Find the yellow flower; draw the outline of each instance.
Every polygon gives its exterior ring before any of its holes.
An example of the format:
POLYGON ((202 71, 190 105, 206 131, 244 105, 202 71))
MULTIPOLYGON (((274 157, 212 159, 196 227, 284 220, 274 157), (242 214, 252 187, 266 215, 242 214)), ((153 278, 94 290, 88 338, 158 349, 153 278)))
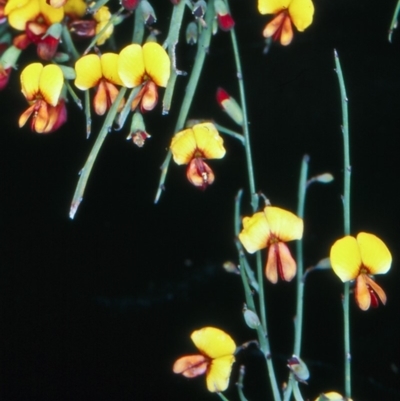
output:
POLYGON ((9 25, 20 31, 24 31, 28 22, 35 21, 40 17, 44 22, 48 27, 54 23, 61 22, 64 16, 64 12, 63 8, 55 8, 47 4, 46 0, 8 0, 8 1, 5 7, 5 14, 8 18, 9 25))
MULTIPOLYGON (((114 85, 123 85, 118 73, 118 55, 114 53, 106 53, 99 56, 96 54, 91 54, 81 57, 75 64, 76 77, 75 81, 75 85, 78 89, 85 90, 95 87, 97 87, 97 91, 93 100, 95 112, 99 115, 103 115, 114 101, 118 94, 118 90, 114 85)), ((123 102, 120 103, 119 108, 123 108, 123 102)))
POLYGON ((132 110, 136 108, 140 102, 142 112, 151 110, 156 106, 158 99, 157 86, 166 87, 170 74, 171 64, 169 56, 162 46, 155 42, 147 42, 142 46, 135 44, 128 45, 119 53, 118 64, 118 69, 119 75, 125 87, 130 88, 136 87, 142 85, 141 89, 132 103, 132 110))
POLYGON ((302 238, 303 230, 303 220, 292 213, 278 207, 266 206, 262 212, 257 212, 251 217, 245 217, 243 220, 243 229, 239 235, 239 239, 249 254, 265 248, 269 246, 265 273, 268 280, 272 283, 278 282, 278 274, 281 279, 287 281, 291 281, 296 273, 296 263, 291 254, 286 242, 293 240, 302 238))
POLYGON ((98 38, 96 42, 97 46, 103 45, 107 39, 111 36, 114 30, 114 25, 109 22, 111 18, 111 14, 107 6, 102 6, 93 16, 94 20, 97 22, 95 30, 95 34, 98 34, 107 26, 105 30, 98 38))
POLYGON ((223 158, 226 152, 223 144, 223 140, 219 135, 218 131, 212 123, 205 123, 197 124, 192 127, 176 133, 172 139, 170 147, 174 161, 179 165, 188 164, 187 173, 188 180, 194 185, 204 189, 214 181, 215 177, 213 172, 209 166, 204 162, 204 159, 218 159, 223 158))
POLYGON ((221 392, 226 390, 229 384, 229 379, 232 367, 235 360, 234 354, 236 349, 236 345, 232 338, 222 330, 212 327, 205 327, 192 333, 191 338, 201 354, 185 356, 180 358, 173 364, 173 373, 181 374, 188 378, 192 378, 206 373, 206 377, 207 387, 210 392, 221 392))
POLYGON ((372 234, 361 232, 355 238, 351 236, 346 236, 336 241, 331 248, 330 255, 330 259, 332 268, 338 277, 344 282, 356 279, 355 298, 358 305, 362 310, 367 310, 371 306, 376 308, 379 304, 379 299, 384 305, 387 301, 386 295, 382 288, 371 279, 370 275, 383 274, 387 272, 390 268, 392 260, 391 254, 387 247, 381 239, 372 234))
POLYGON ((273 14, 276 16, 266 26, 263 32, 264 37, 271 37, 275 40, 280 40, 281 45, 287 45, 291 43, 293 37, 292 22, 298 31, 302 32, 312 23, 314 11, 314 6, 311 0, 258 0, 258 9, 261 14, 273 14))
POLYGON ((44 67, 41 63, 33 63, 25 67, 20 76, 22 92, 31 106, 20 116, 19 122, 19 126, 22 127, 32 115, 31 129, 39 133, 48 133, 53 131, 66 121, 66 112, 64 100, 60 100, 61 91, 63 86, 64 80, 63 74, 61 68, 56 65, 48 65, 44 67))

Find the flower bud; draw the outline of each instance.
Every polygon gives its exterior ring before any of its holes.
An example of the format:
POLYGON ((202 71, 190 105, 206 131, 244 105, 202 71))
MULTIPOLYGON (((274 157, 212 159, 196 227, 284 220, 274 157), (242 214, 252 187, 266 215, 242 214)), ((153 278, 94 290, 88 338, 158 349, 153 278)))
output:
POLYGON ((196 22, 192 21, 191 21, 188 25, 186 29, 186 42, 191 45, 196 44, 198 39, 198 26, 196 22))
POLYGON ((255 329, 260 325, 260 321, 256 313, 247 308, 247 307, 245 304, 243 310, 243 315, 246 323, 248 327, 252 328, 250 329, 255 329))
POLYGON ((306 365, 300 358, 295 355, 293 355, 288 361, 288 367, 291 371, 297 380, 301 382, 306 382, 310 375, 309 376, 309 371, 306 365))
POLYGON ((235 23, 231 15, 228 10, 226 3, 222 0, 215 0, 214 6, 217 17, 219 28, 224 31, 228 31, 232 29, 234 27, 235 23))
POLYGON ((222 88, 218 88, 216 96, 217 100, 220 105, 227 113, 238 125, 242 126, 243 122, 243 113, 240 107, 236 101, 222 88))

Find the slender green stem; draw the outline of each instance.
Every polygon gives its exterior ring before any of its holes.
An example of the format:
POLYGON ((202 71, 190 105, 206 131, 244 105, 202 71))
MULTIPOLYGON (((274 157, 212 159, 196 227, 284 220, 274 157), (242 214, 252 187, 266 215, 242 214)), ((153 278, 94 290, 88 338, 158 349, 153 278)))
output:
POLYGON ((184 12, 186 5, 184 1, 182 1, 174 6, 167 38, 164 43, 164 47, 168 49, 168 53, 172 63, 171 75, 166 88, 163 99, 163 114, 168 114, 170 109, 174 90, 176 81, 178 75, 183 75, 183 73, 177 69, 176 60, 176 55, 175 48, 178 41, 182 23, 184 12))
MULTIPOLYGON (((271 357, 270 344, 269 345, 268 333, 263 324, 261 324, 256 328, 257 332, 257 336, 259 343, 260 349, 265 358, 271 387, 273 393, 274 401, 281 401, 281 396, 279 390, 271 357)), ((237 195, 235 201, 235 213, 234 217, 235 235, 235 243, 239 256, 240 266, 242 266, 246 263, 243 250, 240 242, 238 238, 241 226, 240 221, 240 204, 243 191, 241 189, 237 195)), ((255 313, 256 309, 252 292, 245 269, 240 268, 240 272, 245 295, 246 303, 249 309, 255 313)))
POLYGON ((83 108, 81 99, 77 96, 75 92, 67 80, 65 78, 64 82, 65 86, 66 87, 68 92, 78 107, 82 110, 83 108))
POLYGON ((388 38, 389 42, 392 42, 392 35, 395 28, 396 30, 398 23, 398 15, 400 11, 400 0, 398 0, 394 13, 392 19, 389 29, 389 33, 388 38))
MULTIPOLYGON (((344 221, 344 234, 349 236, 350 232, 350 180, 351 176, 350 153, 349 136, 348 113, 348 102, 344 80, 339 58, 339 57, 335 49, 334 55, 336 71, 338 78, 341 98, 342 118, 342 126, 344 157, 344 165, 343 169, 344 173, 343 213, 344 221)), ((345 369, 345 395, 346 399, 351 399, 351 361, 350 338, 349 293, 349 282, 344 283, 344 284, 343 306, 344 328, 344 347, 345 369)))
POLYGON ((88 139, 91 133, 91 125, 92 123, 91 114, 90 95, 89 90, 86 90, 84 94, 84 106, 86 121, 86 136, 88 139))
MULTIPOLYGON (((206 18, 206 23, 208 28, 203 29, 199 39, 197 52, 194 63, 181 107, 175 128, 175 132, 177 132, 183 128, 189 112, 203 67, 206 55, 208 52, 210 42, 212 34, 212 30, 211 28, 215 13, 213 5, 213 1, 210 1, 207 9, 206 18)), ((165 159, 161 166, 161 174, 154 203, 158 203, 165 186, 165 181, 171 159, 171 153, 169 150, 165 159)))
POLYGON ((258 196, 255 189, 255 184, 254 173, 251 149, 250 142, 250 137, 248 125, 247 110, 242 70, 238 47, 235 30, 233 28, 230 32, 235 61, 236 66, 240 97, 240 105, 242 109, 243 115, 243 132, 245 143, 245 150, 249 183, 251 199, 251 204, 254 213, 257 209, 258 205, 258 196))
POLYGON ((229 401, 229 399, 224 396, 223 393, 219 392, 217 393, 216 393, 221 399, 225 401, 229 401))
POLYGON ((243 365, 241 365, 239 369, 239 376, 238 380, 236 384, 240 401, 248 401, 243 392, 243 386, 245 371, 245 366, 243 365))
POLYGON ((144 29, 145 25, 143 15, 140 9, 141 8, 141 4, 139 2, 139 7, 135 10, 134 25, 133 33, 132 38, 132 43, 135 43, 141 45, 143 41, 144 33, 144 29))
POLYGON ((83 198, 84 191, 93 166, 99 152, 104 141, 112 126, 112 124, 117 113, 119 105, 126 92, 126 88, 122 87, 120 90, 118 95, 111 107, 108 113, 101 129, 91 151, 87 160, 82 170, 81 170, 79 179, 73 198, 70 209, 70 218, 73 219, 78 208, 83 198))
POLYGON ((74 43, 71 37, 70 31, 66 25, 63 25, 62 32, 62 37, 64 48, 65 48, 67 52, 71 54, 74 61, 76 61, 80 56, 79 52, 77 51, 74 43))
POLYGON ((245 145, 245 139, 243 135, 236 132, 230 129, 220 125, 214 122, 214 124, 218 131, 226 134, 238 140, 243 144, 241 145, 245 145))
MULTIPOLYGON (((303 252, 303 241, 301 239, 297 241, 296 248, 297 269, 296 288, 297 292, 296 297, 295 336, 293 350, 293 354, 300 357, 301 351, 302 330, 303 324, 303 311, 304 305, 303 301, 304 295, 304 275, 303 252)), ((300 172, 298 192, 298 204, 297 213, 298 217, 304 219, 304 213, 307 185, 307 181, 309 160, 309 156, 305 155, 302 160, 300 172)), ((285 390, 283 400, 287 401, 289 400, 293 391, 295 398, 296 396, 295 391, 300 391, 299 390, 297 385, 297 390, 293 385, 297 383, 292 373, 290 373, 287 387, 285 390)))
MULTIPOLYGON (((303 277, 304 273, 303 254, 303 242, 301 238, 296 244, 297 266, 297 278, 296 282, 297 290, 297 295, 295 325, 295 336, 294 349, 293 353, 299 357, 301 353, 302 328, 303 324, 303 308, 304 286, 304 282, 303 277)), ((307 183, 309 156, 305 155, 302 160, 300 174, 298 192, 298 203, 297 216, 304 220, 304 213, 307 183)))

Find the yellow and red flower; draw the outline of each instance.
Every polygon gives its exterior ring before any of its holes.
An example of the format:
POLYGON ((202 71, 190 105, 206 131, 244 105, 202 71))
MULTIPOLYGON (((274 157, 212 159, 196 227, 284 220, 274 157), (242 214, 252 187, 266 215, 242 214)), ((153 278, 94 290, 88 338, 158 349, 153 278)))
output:
POLYGON ((236 345, 232 338, 226 333, 218 328, 210 327, 206 327, 195 331, 191 334, 191 339, 200 352, 200 354, 194 355, 190 355, 179 358, 173 365, 173 372, 184 376, 190 378, 196 377, 205 373, 206 377, 207 387, 210 392, 221 392, 226 390, 229 384, 229 380, 232 366, 235 360, 234 354, 236 349, 236 345))
POLYGON ((330 255, 330 259, 332 268, 338 277, 344 282, 356 280, 355 289, 355 298, 358 305, 362 310, 367 310, 371 306, 376 308, 379 304, 379 299, 385 305, 387 298, 385 292, 370 276, 373 275, 386 273, 391 267, 392 257, 389 250, 382 240, 372 234, 361 232, 356 237, 350 236, 346 236, 336 241, 331 248, 330 255))
POLYGON ((252 216, 243 218, 243 229, 239 235, 239 239, 249 254, 268 247, 267 261, 265 272, 267 279, 272 283, 277 283, 279 276, 282 280, 291 281, 296 273, 296 263, 291 254, 286 242, 302 238, 303 230, 303 220, 292 213, 281 208, 270 206, 266 206, 262 212, 257 212, 252 216))
POLYGON ((63 19, 67 9, 79 10, 82 15, 86 12, 86 3, 82 0, 70 0, 65 4, 65 1, 53 1, 54 4, 57 3, 57 7, 51 6, 47 0, 9 0, 5 6, 4 12, 8 19, 10 26, 17 30, 25 32, 14 38, 13 43, 15 46, 23 50, 31 43, 37 45, 38 56, 45 60, 50 60, 55 55, 61 35, 61 26, 59 26, 63 19), (66 5, 63 8, 62 3, 66 5))
MULTIPOLYGON (((115 85, 123 85, 118 73, 118 54, 112 53, 106 53, 100 56, 96 54, 92 54, 86 55, 77 60, 75 64, 76 77, 75 82, 75 86, 81 90, 86 90, 97 86, 97 90, 93 100, 95 112, 99 115, 103 115, 115 100, 118 94, 118 90, 115 85)), ((122 100, 118 108, 122 108, 124 104, 122 100)))
POLYGON ((29 108, 19 117, 19 126, 22 127, 32 116, 31 125, 31 129, 38 133, 49 133, 55 130, 66 121, 66 109, 64 99, 60 99, 61 92, 63 87, 64 79, 61 68, 56 65, 50 65, 44 66, 40 63, 33 63, 25 67, 20 76, 22 92, 30 104, 29 108))
POLYGON ((298 31, 302 32, 312 23, 314 11, 314 6, 311 0, 258 0, 258 9, 261 14, 273 14, 274 18, 268 23, 264 29, 263 34, 266 38, 272 37, 275 41, 279 40, 282 45, 286 45, 290 44, 293 38, 293 33, 292 24, 296 27, 298 31))
POLYGON ((168 55, 161 45, 155 42, 147 42, 142 46, 135 44, 128 45, 119 53, 118 62, 118 70, 119 76, 125 87, 130 88, 141 86, 142 87, 132 103, 131 108, 133 111, 140 103, 140 108, 142 112, 152 110, 156 105, 158 101, 158 95, 157 86, 166 87, 170 76, 171 63, 168 55))
POLYGON ((212 170, 204 161, 204 159, 219 159, 225 156, 226 151, 223 145, 223 141, 214 125, 208 122, 206 123, 197 124, 192 127, 176 133, 172 139, 170 147, 174 161, 179 165, 188 164, 187 173, 188 180, 194 185, 203 189, 214 182, 215 176, 212 170))

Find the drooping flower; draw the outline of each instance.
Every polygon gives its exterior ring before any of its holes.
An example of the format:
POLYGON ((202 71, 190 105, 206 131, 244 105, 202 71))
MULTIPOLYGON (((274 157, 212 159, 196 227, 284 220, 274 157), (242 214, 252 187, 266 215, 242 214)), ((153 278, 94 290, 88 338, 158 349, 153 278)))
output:
POLYGON ((232 338, 222 330, 212 327, 207 327, 194 331, 191 335, 191 339, 200 352, 200 354, 194 355, 190 355, 179 358, 173 365, 173 372, 184 376, 190 378, 196 377, 205 373, 206 377, 207 388, 211 392, 221 392, 226 390, 229 384, 229 379, 232 367, 235 360, 234 354, 236 349, 236 345, 232 338))
POLYGON ((174 161, 179 165, 188 164, 187 173, 188 180, 194 185, 203 189, 214 182, 215 176, 212 170, 204 161, 204 159, 218 159, 223 158, 226 152, 223 145, 223 141, 214 125, 208 122, 194 125, 193 127, 186 129, 175 134, 172 140, 170 147, 174 161))
POLYGON ((271 37, 277 41, 279 40, 282 45, 286 45, 290 44, 293 38, 293 33, 292 24, 296 27, 298 31, 302 32, 312 23, 314 11, 314 6, 311 0, 258 0, 258 9, 261 14, 273 14, 274 18, 265 26, 263 33, 264 37, 268 38, 271 37))
MULTIPOLYGON (((100 56, 96 54, 91 54, 81 57, 75 64, 76 77, 75 82, 75 86, 81 90, 86 90, 97 86, 97 89, 93 101, 95 112, 99 115, 103 115, 115 100, 118 94, 118 90, 115 85, 123 85, 118 73, 118 54, 112 53, 105 53, 100 56)), ((121 102, 119 108, 123 108, 123 102, 121 102)))
POLYGON ((161 45, 155 42, 147 42, 142 46, 135 44, 128 45, 119 53, 118 62, 118 70, 119 76, 125 87, 130 88, 137 87, 141 85, 141 89, 133 101, 131 107, 133 111, 139 104, 142 112, 152 110, 156 105, 158 101, 158 95, 157 86, 166 87, 170 76, 171 63, 168 55, 161 45))
POLYGON ((31 129, 38 133, 49 133, 55 130, 66 121, 66 112, 65 101, 60 97, 64 81, 63 73, 60 67, 56 65, 48 65, 44 66, 40 63, 33 63, 25 67, 20 76, 22 92, 30 104, 29 108, 19 117, 19 126, 22 127, 32 116, 31 125, 31 129))
POLYGON ((262 212, 257 212, 252 216, 243 218, 243 229, 239 235, 239 239, 249 254, 268 247, 267 261, 265 273, 268 280, 272 283, 278 282, 278 275, 282 280, 291 281, 296 273, 296 263, 291 254, 286 242, 302 238, 303 230, 303 220, 292 213, 281 208, 270 206, 266 206, 262 212))
POLYGON ((352 280, 356 280, 355 287, 355 298, 358 305, 362 310, 367 310, 371 306, 376 308, 379 304, 379 299, 385 305, 387 298, 385 292, 370 276, 373 275, 386 273, 390 268, 392 259, 391 254, 384 242, 375 235, 363 232, 360 232, 356 238, 351 236, 346 236, 336 241, 331 248, 330 255, 330 259, 332 268, 338 277, 344 282, 352 280))

